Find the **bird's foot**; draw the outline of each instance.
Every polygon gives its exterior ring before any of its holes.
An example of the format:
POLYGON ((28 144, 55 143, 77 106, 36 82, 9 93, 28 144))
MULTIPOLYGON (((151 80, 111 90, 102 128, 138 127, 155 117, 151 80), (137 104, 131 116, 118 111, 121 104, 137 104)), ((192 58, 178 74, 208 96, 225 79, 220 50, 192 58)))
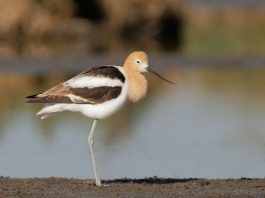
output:
POLYGON ((95 184, 97 186, 105 186, 105 187, 110 185, 105 184, 102 184, 100 179, 96 179, 95 184))
POLYGON ((102 184, 100 180, 101 179, 96 179, 95 183, 97 187, 98 186, 102 186, 102 184))

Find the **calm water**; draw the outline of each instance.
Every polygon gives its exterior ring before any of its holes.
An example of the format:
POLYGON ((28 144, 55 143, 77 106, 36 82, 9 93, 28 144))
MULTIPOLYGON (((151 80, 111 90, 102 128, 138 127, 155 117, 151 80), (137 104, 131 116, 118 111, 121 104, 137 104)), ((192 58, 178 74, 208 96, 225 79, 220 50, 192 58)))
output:
MULTIPOLYGON (((265 69, 194 69, 181 69, 164 72, 165 77, 178 80, 178 86, 168 85, 157 79, 150 78, 150 89, 147 97, 139 103, 128 106, 111 118, 99 122, 95 135, 96 156, 101 177, 105 179, 128 177, 139 178, 153 176, 184 178, 182 177, 197 177, 212 178, 265 177, 265 69)), ((65 76, 2 75, 0 77, 0 84, 2 95, 0 99, 0 175, 15 177, 58 177, 93 178, 93 172, 87 140, 92 121, 78 114, 70 113, 62 113, 45 120, 41 120, 34 114, 40 109, 40 105, 25 104, 23 96, 41 91, 65 79, 65 76)))

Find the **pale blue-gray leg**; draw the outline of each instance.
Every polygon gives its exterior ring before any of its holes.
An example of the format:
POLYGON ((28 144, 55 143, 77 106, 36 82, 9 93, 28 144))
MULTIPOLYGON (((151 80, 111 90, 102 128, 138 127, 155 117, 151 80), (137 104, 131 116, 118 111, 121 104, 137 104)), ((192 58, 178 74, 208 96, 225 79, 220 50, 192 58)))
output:
POLYGON ((97 186, 101 186, 101 182, 97 172, 96 164, 95 155, 93 148, 94 143, 93 138, 94 140, 94 132, 96 127, 97 121, 98 120, 94 120, 93 123, 90 133, 88 137, 88 142, 90 149, 91 155, 94 171, 96 182, 95 182, 97 186))

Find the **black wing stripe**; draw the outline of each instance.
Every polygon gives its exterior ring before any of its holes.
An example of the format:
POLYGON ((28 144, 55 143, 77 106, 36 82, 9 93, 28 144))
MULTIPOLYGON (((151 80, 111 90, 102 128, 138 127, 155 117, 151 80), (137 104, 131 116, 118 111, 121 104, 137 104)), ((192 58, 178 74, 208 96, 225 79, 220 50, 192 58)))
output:
POLYGON ((119 79, 123 84, 125 81, 125 77, 119 70, 119 69, 113 66, 98 66, 100 67, 95 67, 83 73, 82 74, 82 75, 91 76, 101 76, 113 79, 119 79))

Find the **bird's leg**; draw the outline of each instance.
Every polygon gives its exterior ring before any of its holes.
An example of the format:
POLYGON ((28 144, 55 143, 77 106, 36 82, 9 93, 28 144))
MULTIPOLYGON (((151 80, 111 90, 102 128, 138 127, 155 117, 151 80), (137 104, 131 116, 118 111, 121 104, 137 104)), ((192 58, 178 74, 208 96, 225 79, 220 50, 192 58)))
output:
POLYGON ((95 127, 96 129, 97 120, 94 120, 93 123, 91 130, 88 137, 88 142, 90 149, 91 155, 94 171, 95 176, 96 180, 96 184, 97 186, 101 186, 101 182, 99 177, 97 173, 96 164, 95 156, 93 148, 94 142, 94 140, 93 142, 95 127))

